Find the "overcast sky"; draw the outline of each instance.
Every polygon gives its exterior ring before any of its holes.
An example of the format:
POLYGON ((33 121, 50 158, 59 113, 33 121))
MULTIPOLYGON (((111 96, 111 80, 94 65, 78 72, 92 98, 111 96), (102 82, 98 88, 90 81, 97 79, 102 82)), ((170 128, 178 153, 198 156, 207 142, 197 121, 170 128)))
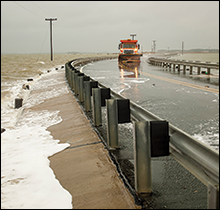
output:
POLYGON ((153 40, 156 40, 156 51, 162 49, 182 49, 182 42, 184 42, 184 49, 206 48, 215 49, 219 49, 219 1, 1 1, 1 53, 50 53, 50 23, 44 18, 57 18, 57 21, 53 21, 53 49, 54 53, 63 53, 72 51, 83 52, 118 52, 118 45, 121 39, 131 38, 130 34, 134 33, 138 35, 134 39, 138 39, 142 50, 146 51, 150 51, 152 46, 153 40))

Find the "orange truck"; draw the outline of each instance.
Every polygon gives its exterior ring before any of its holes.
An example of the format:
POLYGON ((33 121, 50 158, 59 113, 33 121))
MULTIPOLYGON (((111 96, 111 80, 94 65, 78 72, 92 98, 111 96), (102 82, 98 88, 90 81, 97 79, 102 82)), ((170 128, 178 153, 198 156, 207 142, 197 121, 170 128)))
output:
POLYGON ((139 48, 140 50, 140 45, 138 43, 137 44, 138 40, 134 40, 128 39, 126 40, 120 40, 120 45, 119 43, 118 49, 120 50, 118 58, 119 63, 120 62, 140 62, 140 58, 143 54, 142 53, 138 53, 139 48))

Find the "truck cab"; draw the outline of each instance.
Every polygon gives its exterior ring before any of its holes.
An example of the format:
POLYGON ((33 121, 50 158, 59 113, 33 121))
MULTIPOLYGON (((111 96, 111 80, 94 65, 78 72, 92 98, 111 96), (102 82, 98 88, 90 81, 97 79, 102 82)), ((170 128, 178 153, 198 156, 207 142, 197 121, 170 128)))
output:
POLYGON ((120 50, 119 55, 119 61, 134 62, 140 62, 140 56, 142 56, 142 54, 137 52, 140 48, 140 45, 136 42, 138 42, 138 40, 134 40, 128 39, 126 40, 120 40, 120 45, 119 43, 118 49, 120 50))
POLYGON ((125 40, 120 40, 121 43, 119 44, 118 48, 120 51, 120 53, 125 54, 137 54, 139 49, 140 49, 140 45, 136 43, 138 42, 138 40, 134 40, 129 39, 125 40))

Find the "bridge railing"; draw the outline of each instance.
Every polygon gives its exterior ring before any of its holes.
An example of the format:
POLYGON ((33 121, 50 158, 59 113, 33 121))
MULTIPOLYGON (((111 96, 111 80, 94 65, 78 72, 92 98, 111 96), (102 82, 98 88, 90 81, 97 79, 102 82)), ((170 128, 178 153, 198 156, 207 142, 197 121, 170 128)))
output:
POLYGON ((149 59, 148 57, 149 63, 159 62, 168 63, 184 65, 197 67, 208 68, 215 69, 219 69, 219 64, 217 63, 206 62, 194 61, 190 61, 180 60, 170 59, 158 58, 150 57, 149 59))
POLYGON ((183 74, 187 73, 186 72, 186 66, 189 66, 190 68, 190 74, 192 74, 192 70, 194 66, 195 67, 197 68, 197 74, 200 75, 201 73, 201 68, 203 68, 207 69, 207 71, 203 73, 205 73, 209 75, 211 74, 211 69, 219 69, 219 64, 217 63, 206 62, 194 61, 176 60, 172 59, 160 58, 150 57, 149 59, 148 57, 148 62, 153 65, 165 67, 171 69, 171 66, 173 66, 173 70, 175 70, 177 67, 179 72, 180 71, 180 67, 182 64, 183 68, 183 74))

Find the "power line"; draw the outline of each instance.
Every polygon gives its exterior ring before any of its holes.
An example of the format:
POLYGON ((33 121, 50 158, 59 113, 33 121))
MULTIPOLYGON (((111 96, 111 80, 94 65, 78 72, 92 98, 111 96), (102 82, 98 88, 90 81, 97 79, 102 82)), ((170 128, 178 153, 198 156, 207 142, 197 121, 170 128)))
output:
MULTIPOLYGON (((44 43, 46 39, 46 35, 48 34, 48 28, 44 37, 42 45, 40 51, 40 55, 42 52, 42 48, 43 50, 44 43)), ((38 62, 39 58, 39 56, 37 60, 38 62)))
POLYGON ((23 6, 14 1, 12 1, 21 7, 29 12, 34 15, 40 18, 41 18, 41 17, 31 11, 23 6))
MULTIPOLYGON (((66 24, 67 27, 74 27, 75 28, 80 26, 78 25, 72 25, 72 23, 65 20, 59 19, 59 22, 60 22, 64 23, 64 26, 66 24)), ((46 12, 48 11, 46 11, 40 7, 35 3, 32 1, 31 2, 45 13, 46 13, 50 16, 52 15, 46 12)), ((59 23, 57 25, 61 25, 59 23)), ((63 27, 63 24, 62 25, 63 27)))
MULTIPOLYGON (((59 22, 63 23, 62 24, 62 25, 58 23, 58 25, 64 27, 66 26, 66 28, 69 27, 67 28, 71 27, 75 28, 77 27, 81 27, 83 26, 72 24, 72 23, 65 20, 59 19, 59 22)), ((39 18, 42 19, 42 17, 28 9, 20 4, 14 1, 13 2, 27 11, 39 18)), ((44 17, 46 13, 47 14, 50 16, 51 16, 48 12, 43 9, 35 3, 31 1, 31 3, 35 5, 37 7, 42 11, 44 12, 44 17)))
POLYGON ((38 7, 40 9, 45 13, 49 15, 50 17, 51 15, 44 10, 35 3, 32 1, 31 2, 31 3, 38 7))

